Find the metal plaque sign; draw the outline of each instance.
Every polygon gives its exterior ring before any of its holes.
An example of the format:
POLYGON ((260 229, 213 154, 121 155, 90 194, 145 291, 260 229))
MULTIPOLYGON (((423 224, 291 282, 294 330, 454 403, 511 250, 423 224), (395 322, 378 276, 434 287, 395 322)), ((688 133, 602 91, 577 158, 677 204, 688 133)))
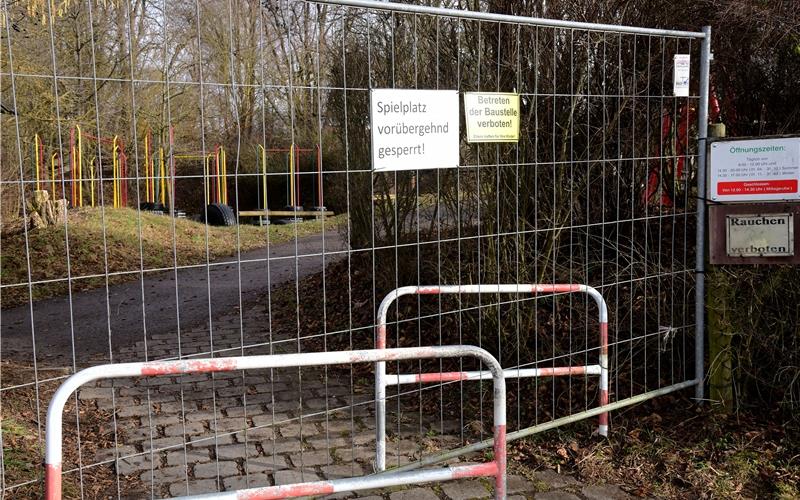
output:
POLYGON ((781 264, 800 265, 800 238, 795 238, 794 234, 800 234, 800 202, 783 203, 742 204, 738 203, 710 205, 708 209, 709 221, 709 262, 715 265, 774 265, 781 264))
POLYGON ((769 214, 738 214, 726 216, 726 247, 727 255, 731 257, 782 257, 794 255, 794 241, 793 232, 794 222, 793 213, 773 213, 769 214))
POLYGON ((741 140, 722 140, 711 143, 709 154, 709 198, 717 202, 774 201, 800 200, 800 137, 782 137, 780 138, 764 138, 741 140))

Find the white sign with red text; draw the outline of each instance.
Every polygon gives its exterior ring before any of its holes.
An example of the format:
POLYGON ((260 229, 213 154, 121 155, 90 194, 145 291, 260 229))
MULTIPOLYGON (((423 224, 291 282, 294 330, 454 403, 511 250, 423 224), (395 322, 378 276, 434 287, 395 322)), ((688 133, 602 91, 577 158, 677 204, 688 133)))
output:
POLYGON ((708 195, 711 200, 719 202, 754 201, 780 201, 800 199, 800 136, 790 138, 772 138, 726 141, 716 141, 711 144, 709 163, 710 178, 708 195))

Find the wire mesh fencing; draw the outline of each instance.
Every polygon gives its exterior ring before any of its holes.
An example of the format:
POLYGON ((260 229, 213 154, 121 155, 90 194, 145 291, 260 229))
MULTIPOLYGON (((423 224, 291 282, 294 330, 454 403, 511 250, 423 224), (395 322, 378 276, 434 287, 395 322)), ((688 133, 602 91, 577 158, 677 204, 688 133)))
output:
MULTIPOLYGON (((331 2, 214 0, 137 2, 3 2, 0 56, 0 223, 0 398, 3 492, 12 497, 41 492, 45 411, 56 386, 81 368, 100 364, 374 348, 381 300, 397 287, 568 283, 593 287, 608 304, 608 394, 613 408, 695 384, 702 375, 701 307, 697 313, 696 243, 703 164, 709 35, 546 20, 352 0, 331 2), (428 89, 519 93, 521 137, 513 144, 460 143, 458 168, 374 172, 371 163, 370 89, 428 89), (690 55, 689 96, 673 93, 673 56, 690 55)), ((64 417, 64 493, 71 497, 172 496, 363 475, 375 470, 376 428, 374 367, 276 369, 105 381, 83 388, 67 402, 64 417)), ((403 296, 386 311, 389 348, 470 344, 489 350, 506 370, 538 369, 541 375, 507 381, 510 437, 599 414, 601 379, 589 370, 554 376, 554 368, 598 366, 600 321, 592 297, 570 293, 509 294, 498 287, 495 293, 403 296)), ((406 467, 491 437, 491 382, 478 378, 395 385, 386 389, 386 467, 406 467)), ((389 362, 389 374, 472 372, 481 367, 468 359, 389 362)))

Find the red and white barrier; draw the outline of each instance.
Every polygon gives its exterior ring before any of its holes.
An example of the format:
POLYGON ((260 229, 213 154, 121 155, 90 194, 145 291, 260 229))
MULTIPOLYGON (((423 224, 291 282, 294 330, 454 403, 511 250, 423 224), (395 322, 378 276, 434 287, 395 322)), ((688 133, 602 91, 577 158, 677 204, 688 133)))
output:
POLYGON ((441 346, 408 348, 233 357, 184 361, 109 364, 92 367, 81 371, 68 378, 59 388, 52 399, 47 413, 45 463, 45 499, 60 500, 62 496, 62 421, 64 405, 73 392, 86 383, 102 379, 232 371, 238 370, 329 365, 415 359, 473 357, 481 360, 488 368, 494 383, 494 460, 483 464, 384 474, 372 476, 257 488, 199 496, 190 498, 247 499, 274 499, 326 494, 436 481, 442 481, 473 477, 495 477, 495 499, 506 499, 506 436, 505 378, 498 361, 485 350, 472 346, 441 346))
MULTIPOLYGON (((408 286, 395 289, 384 298, 379 307, 376 337, 376 349, 385 349, 387 336, 387 317, 389 308, 394 301, 405 295, 472 294, 494 293, 533 294, 584 293, 593 298, 599 308, 599 364, 595 365, 542 368, 507 369, 503 371, 504 378, 517 378, 582 375, 600 375, 600 407, 605 406, 609 404, 608 385, 609 361, 608 356, 608 317, 607 306, 601 294, 591 286, 579 284, 481 284, 477 285, 445 286, 408 286)), ((381 471, 385 470, 386 436, 386 387, 392 385, 488 379, 493 375, 488 372, 480 371, 386 375, 386 362, 377 362, 376 367, 376 384, 375 388, 376 410, 376 470, 381 471)), ((608 435, 608 412, 599 415, 598 433, 603 436, 608 435)))

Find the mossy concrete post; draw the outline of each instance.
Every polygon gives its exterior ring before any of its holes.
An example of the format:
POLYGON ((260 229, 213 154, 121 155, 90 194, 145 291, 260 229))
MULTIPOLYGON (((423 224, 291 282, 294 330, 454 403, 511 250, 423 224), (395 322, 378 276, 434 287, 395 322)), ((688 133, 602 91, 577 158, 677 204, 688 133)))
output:
MULTIPOLYGON (((708 341, 708 356, 709 396, 712 401, 717 402, 727 411, 733 408, 733 358, 731 344, 734 325, 733 297, 735 288, 730 275, 720 267, 709 266, 706 278, 707 293, 708 341)), ((709 137, 725 137, 725 127, 723 123, 709 125, 709 137)))
POLYGON ((733 401, 733 359, 731 345, 734 321, 733 300, 734 285, 731 281, 730 276, 719 267, 710 267, 707 277, 708 357, 709 395, 711 400, 720 404, 723 409, 731 410, 733 401))

